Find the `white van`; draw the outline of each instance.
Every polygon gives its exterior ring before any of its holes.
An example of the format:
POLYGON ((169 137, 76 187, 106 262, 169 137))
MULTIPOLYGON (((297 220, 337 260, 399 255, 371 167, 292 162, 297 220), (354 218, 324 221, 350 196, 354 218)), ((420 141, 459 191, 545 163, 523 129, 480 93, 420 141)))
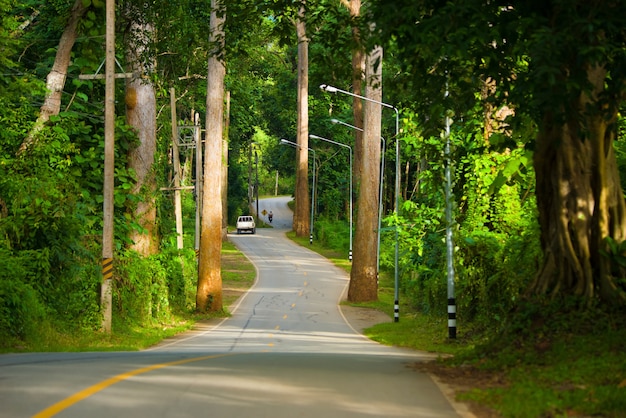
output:
POLYGON ((254 234, 256 230, 254 218, 251 216, 248 215, 244 216, 239 216, 237 222, 236 226, 237 230, 237 234, 241 234, 242 231, 249 231, 253 234, 254 234))

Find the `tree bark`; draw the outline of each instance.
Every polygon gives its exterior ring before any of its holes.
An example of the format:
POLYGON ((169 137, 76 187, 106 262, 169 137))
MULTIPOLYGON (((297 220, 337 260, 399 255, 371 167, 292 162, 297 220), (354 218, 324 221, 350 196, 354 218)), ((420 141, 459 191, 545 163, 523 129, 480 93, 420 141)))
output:
POLYGON ((589 300, 598 297, 611 304, 624 304, 626 300, 623 285, 620 289, 617 281, 625 277, 625 270, 600 251, 609 251, 606 244, 607 237, 621 244, 626 237, 626 207, 619 180, 619 173, 612 142, 616 139, 617 109, 608 110, 601 103, 599 98, 604 89, 607 73, 602 67, 596 66, 588 69, 588 78, 594 89, 590 94, 583 94, 572 104, 573 114, 581 115, 583 123, 573 118, 561 123, 557 122, 552 114, 546 114, 540 127, 534 159, 537 182, 537 202, 541 227, 541 243, 544 253, 543 264, 530 289, 533 294, 556 296, 573 295, 589 300))
MULTIPOLYGON (((364 153, 361 162, 361 183, 358 198, 358 208, 356 224, 353 266, 352 264, 348 294, 348 300, 352 302, 374 301, 378 299, 377 270, 377 245, 378 209, 381 151, 380 145, 382 108, 379 104, 365 101, 363 148, 364 153)), ((382 103, 382 47, 377 47, 367 55, 366 76, 367 98, 382 103)))
POLYGON ((225 7, 221 0, 212 0, 211 5, 210 28, 209 38, 215 49, 209 53, 207 86, 206 141, 204 170, 203 197, 199 259, 199 273, 196 298, 196 311, 201 312, 212 312, 221 310, 223 306, 222 297, 221 258, 222 241, 221 237, 222 217, 221 185, 224 106, 224 88, 225 64, 222 59, 224 42, 225 7))
POLYGON ((297 237, 304 237, 308 235, 310 230, 310 222, 313 222, 309 215, 311 202, 309 197, 308 176, 308 56, 308 45, 309 41, 306 34, 306 24, 304 18, 305 9, 303 4, 300 10, 295 24, 296 28, 298 43, 298 59, 297 70, 298 74, 297 115, 297 143, 299 146, 296 151, 296 181, 295 208, 293 228, 297 237))
MULTIPOLYGON (((356 22, 352 29, 352 35, 355 47, 352 51, 352 92, 357 95, 363 96, 363 80, 365 72, 365 53, 361 44, 361 39, 360 30, 356 22)), ((358 190, 358 184, 360 184, 360 172, 361 166, 359 162, 362 158, 364 152, 363 133, 360 129, 354 129, 354 159, 353 176, 357 185, 354 191, 358 190)), ((353 97, 353 116, 354 126, 363 130, 363 100, 357 97, 353 97)), ((356 20, 360 16, 361 4, 361 0, 342 0, 342 4, 347 8, 350 14, 351 18, 356 20)))
POLYGON ((222 240, 227 240, 228 216, 228 187, 229 151, 228 147, 229 141, 230 111, 230 91, 226 91, 225 104, 226 108, 224 114, 223 144, 222 183, 222 240))
POLYGON ((156 221, 156 200, 157 186, 153 168, 157 142, 156 135, 156 97, 154 88, 150 80, 147 76, 154 70, 154 64, 144 60, 145 48, 141 45, 146 45, 149 40, 145 38, 153 32, 153 28, 145 24, 138 24, 132 23, 130 31, 130 36, 127 48, 127 60, 134 75, 132 79, 126 80, 126 94, 125 98, 127 123, 135 129, 139 142, 138 146, 129 151, 128 160, 128 167, 136 173, 136 183, 133 189, 133 193, 141 197, 131 217, 142 227, 141 231, 131 229, 130 234, 131 243, 130 248, 145 256, 158 253, 158 236, 156 221))
POLYGON ((71 58, 71 52, 77 36, 77 29, 78 23, 87 10, 82 0, 76 0, 71 10, 70 17, 63 33, 60 39, 52 68, 46 79, 47 94, 46 95, 38 117, 31 129, 18 150, 18 154, 21 154, 36 142, 37 136, 45 124, 50 118, 50 116, 59 114, 61 105, 62 94, 66 79, 67 73, 71 58))

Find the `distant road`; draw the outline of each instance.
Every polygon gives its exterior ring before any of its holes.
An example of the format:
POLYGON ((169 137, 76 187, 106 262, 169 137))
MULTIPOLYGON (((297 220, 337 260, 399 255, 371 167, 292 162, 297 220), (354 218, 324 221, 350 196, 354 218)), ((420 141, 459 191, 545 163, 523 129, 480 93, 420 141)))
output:
POLYGON ((259 210, 261 219, 270 225, 267 215, 271 210, 274 216, 273 221, 271 224, 274 228, 281 229, 291 229, 293 224, 293 213, 289 208, 287 203, 294 199, 290 196, 280 196, 276 197, 259 199, 259 210))
POLYGON ((45 353, 0 355, 0 417, 7 417, 178 417, 261 417, 282 418, 415 417, 438 418, 459 416, 429 376, 411 369, 410 364, 433 356, 380 345, 367 339, 348 325, 337 306, 347 286, 347 275, 322 257, 288 240, 284 234, 292 219, 283 210, 287 202, 278 198, 262 202, 275 213, 274 228, 258 228, 256 234, 229 235, 229 239, 241 248, 258 269, 258 281, 240 301, 232 316, 216 325, 171 339, 143 352, 85 353, 45 353))

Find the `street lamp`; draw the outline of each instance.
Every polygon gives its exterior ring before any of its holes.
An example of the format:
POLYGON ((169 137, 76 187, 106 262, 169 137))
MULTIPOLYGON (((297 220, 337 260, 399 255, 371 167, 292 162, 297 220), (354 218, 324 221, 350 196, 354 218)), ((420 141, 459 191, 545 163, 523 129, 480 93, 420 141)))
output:
MULTIPOLYGON (((310 227, 310 244, 312 244, 313 240, 314 213, 315 202, 316 168, 316 163, 315 150, 307 147, 307 150, 313 153, 313 170, 312 179, 311 202, 310 227)), ((298 148, 302 148, 302 146, 294 142, 285 139, 281 139, 280 142, 282 144, 289 145, 298 148)))
MULTIPOLYGON (((397 108, 389 104, 375 100, 347 91, 329 85, 323 84, 319 87, 325 91, 331 93, 340 93, 359 98, 395 110, 396 125, 395 127, 396 149, 395 186, 395 206, 394 210, 397 221, 399 216, 400 194, 400 147, 398 135, 399 133, 399 112, 397 108)), ((399 234, 398 227, 396 224, 395 233, 395 247, 394 270, 394 322, 399 322, 399 234)))
MULTIPOLYGON (((457 326, 456 321, 456 310, 455 289, 454 282, 455 274, 453 258, 454 250, 452 227, 452 182, 450 148, 450 126, 452 121, 448 113, 446 113, 445 120, 445 156, 446 160, 445 177, 446 185, 445 189, 446 211, 446 253, 447 275, 448 316, 448 331, 450 339, 456 339, 457 326)), ((447 80, 446 82, 446 89, 444 98, 448 97, 449 93, 447 80)))
MULTIPOLYGON (((380 261, 380 249, 381 227, 382 212, 383 206, 382 207, 383 187, 384 177, 385 159, 386 143, 385 139, 381 135, 382 149, 381 172, 379 184, 379 207, 378 220, 377 243, 377 280, 379 275, 380 261)), ((339 120, 334 118, 330 121, 334 124, 340 124, 353 129, 363 132, 363 129, 358 127, 339 120)))
POLYGON ((349 261, 352 261, 353 245, 353 206, 352 202, 353 196, 353 183, 352 179, 353 175, 352 166, 352 148, 345 144, 341 143, 325 138, 316 135, 310 134, 309 138, 317 139, 331 143, 343 147, 348 148, 349 152, 350 185, 349 188, 349 210, 350 214, 349 219, 350 228, 349 249, 349 261))

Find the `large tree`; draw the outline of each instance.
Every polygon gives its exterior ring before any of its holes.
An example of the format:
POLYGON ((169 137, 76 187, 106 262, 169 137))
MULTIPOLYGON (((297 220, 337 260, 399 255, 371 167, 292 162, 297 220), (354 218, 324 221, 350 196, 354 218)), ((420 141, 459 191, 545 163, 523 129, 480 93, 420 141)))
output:
POLYGON ((221 181, 223 158, 222 148, 223 140, 224 106, 224 92, 225 64, 223 52, 224 40, 225 6, 221 0, 211 0, 210 37, 212 49, 209 54, 208 62, 206 126, 206 140, 202 205, 201 234, 199 257, 199 267, 196 300, 196 308, 197 312, 217 311, 222 309, 222 288, 221 265, 222 233, 222 208, 221 181))
POLYGON ((535 122, 537 134, 529 146, 534 148, 534 166, 536 174, 536 193, 544 258, 529 293, 554 297, 572 295, 591 300, 598 298, 610 304, 624 304, 626 300, 624 280, 626 272, 619 262, 619 246, 626 238, 626 209, 613 147, 616 138, 618 109, 624 98, 626 75, 626 3, 612 0, 571 0, 494 2, 485 0, 470 0, 462 2, 401 0, 388 7, 385 2, 377 0, 374 14, 384 39, 393 37, 406 74, 416 75, 406 80, 420 97, 424 97, 422 111, 427 115, 431 109, 443 109, 432 105, 441 94, 445 80, 449 80, 451 93, 458 111, 478 96, 481 80, 490 80, 496 88, 488 100, 493 102, 504 101, 513 106, 518 117, 529 117, 535 122))
POLYGON ((378 103, 382 102, 382 48, 377 47, 368 53, 366 63, 366 90, 368 99, 365 103, 364 128, 363 137, 364 142, 362 158, 358 161, 360 177, 360 189, 358 197, 358 210, 356 220, 356 227, 353 265, 351 271, 348 295, 348 300, 356 302, 377 300, 378 296, 377 253, 378 207, 381 153, 380 145, 381 131, 381 107, 378 103))
MULTIPOLYGON (((352 51, 352 92, 359 96, 363 95, 363 82, 365 70, 366 56, 361 40, 360 28, 358 24, 358 20, 361 14, 361 0, 341 0, 341 2, 349 11, 353 24, 351 30, 354 43, 352 51)), ((359 185, 361 165, 360 161, 362 158, 364 144, 362 130, 354 129, 354 156, 355 162, 353 171, 353 175, 359 185)), ((353 118, 354 126, 363 130, 364 115, 363 114, 363 101, 357 97, 353 97, 353 118)))
POLYGON ((157 210, 156 205, 157 184, 153 167, 157 145, 156 108, 156 99, 155 90, 150 77, 154 70, 155 60, 148 47, 151 43, 154 32, 153 25, 149 23, 141 13, 143 8, 131 3, 126 3, 125 15, 129 22, 127 33, 126 48, 126 59, 133 76, 126 80, 126 93, 125 98, 127 123, 134 128, 138 138, 138 145, 129 150, 128 165, 134 172, 136 176, 136 182, 133 188, 133 193, 139 194, 140 198, 133 210, 132 218, 141 228, 130 230, 131 248, 143 255, 148 256, 157 252, 159 248, 158 244, 156 214, 157 210))
POLYGON ((42 105, 37 119, 26 137, 19 150, 20 153, 28 149, 36 140, 38 135, 51 116, 59 114, 62 100, 61 99, 67 76, 68 68, 70 64, 72 50, 77 38, 78 34, 79 23, 87 11, 90 3, 82 0, 76 0, 67 15, 67 23, 59 41, 53 65, 46 79, 46 84, 47 92, 42 105))
POLYGON ((300 4, 295 20, 298 48, 297 75, 297 142, 299 147, 296 153, 296 202, 293 227, 297 236, 302 237, 308 235, 310 228, 310 223, 314 220, 309 218, 309 209, 312 203, 309 198, 308 185, 308 136, 309 134, 308 123, 308 47, 309 41, 306 30, 305 13, 306 0, 303 0, 300 4))

